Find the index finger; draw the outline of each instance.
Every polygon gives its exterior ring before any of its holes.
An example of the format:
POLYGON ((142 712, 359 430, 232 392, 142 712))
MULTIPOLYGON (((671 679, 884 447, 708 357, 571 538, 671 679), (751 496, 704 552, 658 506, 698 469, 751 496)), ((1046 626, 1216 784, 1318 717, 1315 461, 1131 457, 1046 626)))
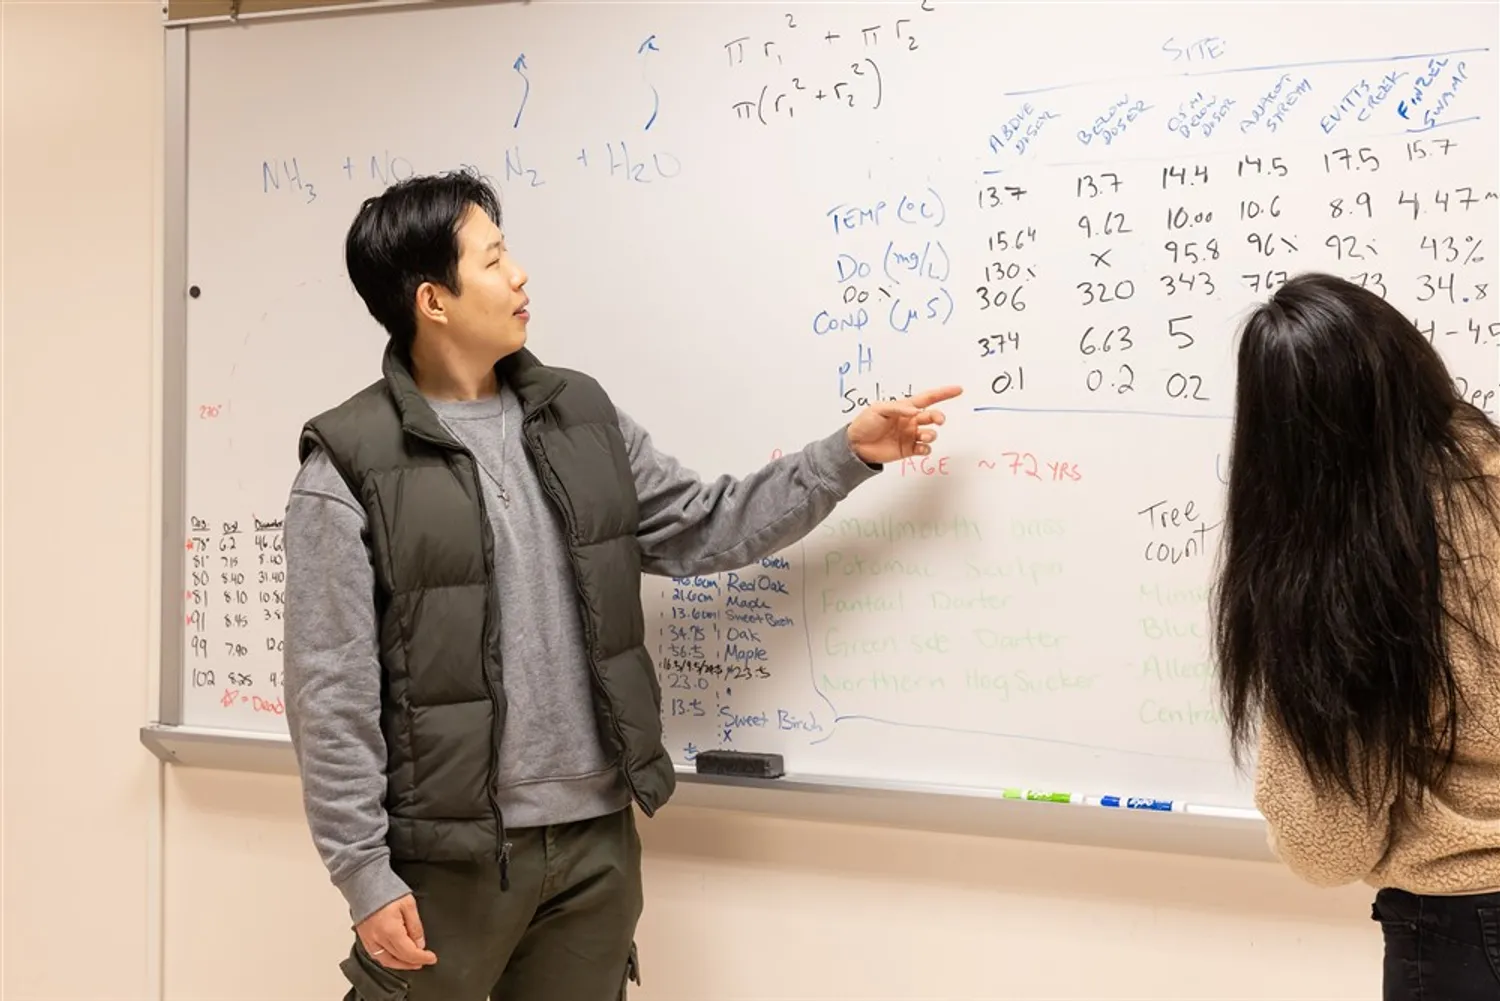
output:
POLYGON ((909 397, 910 402, 917 407, 922 408, 957 397, 963 392, 962 386, 951 385, 927 390, 909 397))

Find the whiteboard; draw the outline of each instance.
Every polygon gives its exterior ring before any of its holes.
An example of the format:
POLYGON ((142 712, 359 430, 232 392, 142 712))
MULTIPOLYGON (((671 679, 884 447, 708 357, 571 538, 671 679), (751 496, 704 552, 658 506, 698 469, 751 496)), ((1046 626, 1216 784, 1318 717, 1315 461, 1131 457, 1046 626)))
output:
POLYGON ((342 237, 359 201, 398 177, 473 165, 501 189, 509 244, 531 276, 531 348, 546 362, 588 370, 670 451, 704 476, 742 472, 836 430, 864 402, 954 380, 965 384, 934 458, 887 467, 805 540, 745 571, 677 581, 648 577, 643 595, 662 682, 668 750, 680 764, 711 747, 781 751, 790 772, 905 783, 1138 795, 1243 807, 1252 793, 1230 764, 1207 652, 1207 589, 1219 537, 1237 324, 1287 274, 1325 268, 1379 290, 1429 332, 1468 395, 1494 413, 1497 389, 1496 8, 1492 5, 963 5, 931 0, 891 4, 433 6, 188 29, 186 304, 180 412, 183 525, 170 547, 182 566, 179 724, 242 731, 284 731, 279 652, 284 564, 280 530, 302 422, 375 379, 384 339, 342 273, 342 237))

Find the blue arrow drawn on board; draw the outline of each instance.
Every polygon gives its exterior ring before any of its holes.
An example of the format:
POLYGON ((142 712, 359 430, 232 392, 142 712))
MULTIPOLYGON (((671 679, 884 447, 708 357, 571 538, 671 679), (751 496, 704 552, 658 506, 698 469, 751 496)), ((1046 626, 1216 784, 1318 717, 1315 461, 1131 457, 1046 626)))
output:
POLYGON ((512 67, 521 77, 525 84, 525 89, 513 123, 513 128, 518 128, 522 113, 529 97, 530 82, 524 71, 527 67, 524 52, 517 57, 512 67))
MULTIPOLYGON (((653 94, 653 109, 650 117, 644 127, 645 130, 649 130, 656 120, 659 109, 659 92, 654 84, 650 84, 653 94)), ((647 52, 660 52, 656 44, 656 37, 653 33, 638 46, 638 55, 643 55, 647 52)), ((644 75, 644 60, 643 62, 643 77, 644 75)))

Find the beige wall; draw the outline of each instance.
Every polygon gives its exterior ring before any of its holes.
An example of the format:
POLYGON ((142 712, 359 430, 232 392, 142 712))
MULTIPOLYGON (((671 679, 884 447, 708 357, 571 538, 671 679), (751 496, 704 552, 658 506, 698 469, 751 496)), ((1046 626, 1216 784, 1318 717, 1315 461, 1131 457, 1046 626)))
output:
POLYGON ((159 140, 162 35, 149 4, 4 4, 0 6, 0 92, 3 98, 0 330, 3 334, 3 588, 3 737, 3 968, 0 995, 8 999, 142 999, 150 989, 155 869, 152 835, 159 812, 158 768, 138 743, 137 730, 147 709, 151 610, 152 406, 155 203, 159 140))
MULTIPOLYGON (((631 995, 643 1001, 799 1001, 843 999, 1367 999, 1379 997, 1380 937, 1363 890, 1326 893, 1299 885, 1279 867, 794 822, 672 807, 645 823, 647 908, 639 936, 647 988, 631 995)), ((179 770, 168 781, 167 987, 172 1001, 268 999, 331 999, 344 987, 333 962, 348 945, 339 898, 328 884, 302 829, 296 780, 179 770), (226 980, 225 969, 249 974, 241 983, 226 980)))
MULTIPOLYGON (((343 912, 306 839, 294 779, 171 769, 159 793, 157 767, 135 737, 150 708, 153 487, 151 471, 155 182, 159 175, 161 39, 157 4, 3 3, 4 22, 4 633, 4 964, 0 992, 6 999, 332 999, 343 991, 335 961, 348 944, 343 912), (19 433, 22 419, 47 422, 48 434, 19 433), (161 946, 160 984, 152 960, 161 946)), ((796 998, 1370 998, 1378 995, 1380 944, 1363 889, 1324 893, 1300 886, 1278 867, 799 823, 676 808, 646 824, 648 908, 641 931, 646 1001, 796 998)))

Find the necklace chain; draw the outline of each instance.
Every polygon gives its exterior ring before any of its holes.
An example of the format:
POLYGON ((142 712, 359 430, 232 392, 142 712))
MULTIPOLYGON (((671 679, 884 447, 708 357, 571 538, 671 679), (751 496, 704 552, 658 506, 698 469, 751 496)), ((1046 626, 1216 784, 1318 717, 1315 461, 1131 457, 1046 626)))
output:
MULTIPOLYGON (((506 507, 510 506, 511 498, 500 476, 483 462, 478 455, 471 452, 474 462, 494 484, 502 502, 506 507)), ((502 393, 500 398, 501 406, 501 438, 499 451, 500 473, 504 471, 508 441, 507 431, 508 427, 508 409, 502 393)), ((454 430, 448 420, 444 419, 444 424, 452 434, 454 430)))

